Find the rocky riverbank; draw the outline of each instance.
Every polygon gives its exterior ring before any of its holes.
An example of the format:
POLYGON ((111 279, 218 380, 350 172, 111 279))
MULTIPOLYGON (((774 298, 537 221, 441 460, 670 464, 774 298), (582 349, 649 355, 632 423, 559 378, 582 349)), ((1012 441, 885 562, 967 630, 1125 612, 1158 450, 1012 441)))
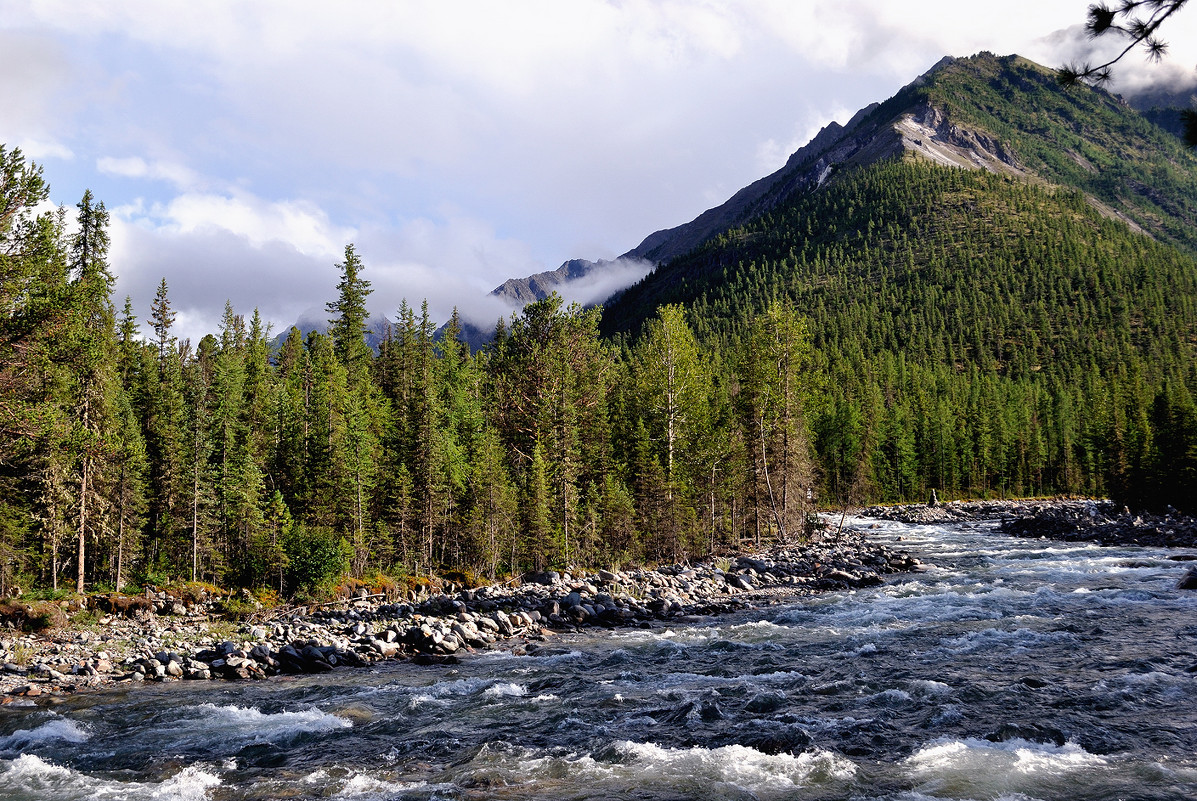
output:
POLYGON ((855 512, 861 516, 893 521, 916 525, 925 525, 986 520, 1006 520, 1038 514, 1038 510, 1060 508, 1083 508, 1094 502, 1071 500, 980 500, 966 501, 936 502, 932 504, 914 504, 868 507, 855 512))
POLYGON ((987 520, 1000 521, 1000 530, 1011 536, 1094 542, 1105 545, 1139 545, 1153 547, 1197 547, 1197 519, 1174 511, 1161 515, 1131 511, 1108 500, 1051 499, 1046 500, 956 501, 944 503, 868 507, 857 512, 862 516, 914 524, 935 524, 987 520))
POLYGON ((342 666, 361 667, 396 657, 434 664, 449 663, 474 650, 501 647, 533 654, 548 635, 585 627, 642 627, 690 621, 799 595, 880 584, 885 575, 918 569, 916 558, 868 542, 861 533, 845 530, 814 544, 783 546, 729 560, 622 571, 530 573, 515 583, 454 591, 399 602, 365 596, 321 608, 298 608, 239 624, 210 620, 205 606, 154 593, 143 603, 102 615, 86 628, 70 626, 42 634, 0 633, 0 701, 122 683, 150 681, 263 679, 273 675, 325 672, 342 666))
POLYGON ((1026 514, 1005 519, 1000 527, 1003 532, 1018 537, 1042 537, 1067 541, 1088 541, 1108 545, 1138 545, 1154 547, 1197 547, 1197 519, 1174 511, 1161 515, 1132 511, 1108 501, 1089 501, 1082 503, 1037 505, 1026 514))

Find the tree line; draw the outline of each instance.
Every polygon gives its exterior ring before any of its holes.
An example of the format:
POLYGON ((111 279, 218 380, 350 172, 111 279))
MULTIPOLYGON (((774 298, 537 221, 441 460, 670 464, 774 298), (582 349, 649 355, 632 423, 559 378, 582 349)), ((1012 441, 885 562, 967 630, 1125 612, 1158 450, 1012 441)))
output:
POLYGON ((356 575, 464 571, 491 578, 530 569, 669 561, 802 534, 816 492, 810 436, 803 413, 811 356, 809 331, 793 307, 779 302, 758 316, 743 347, 712 354, 700 346, 680 306, 663 307, 634 346, 618 348, 598 335, 600 312, 548 298, 499 323, 493 344, 476 354, 463 345, 456 313, 440 333, 427 308, 400 307, 376 352, 365 341, 370 284, 353 244, 346 246, 326 332, 291 330, 276 351, 257 311, 247 318, 227 304, 218 331, 194 343, 177 337, 169 287, 162 280, 146 321, 138 320, 128 298, 119 312, 113 304, 106 209, 87 192, 68 226, 66 210, 37 215, 32 210, 49 195, 40 169, 15 150, 2 150, 0 378, 0 595, 17 583, 82 591, 185 579, 296 592, 346 570, 356 575))
POLYGON ((1104 215, 1080 192, 982 172, 946 168, 920 161, 893 161, 837 175, 817 192, 796 197, 661 268, 608 305, 601 328, 617 341, 635 342, 641 321, 661 304, 685 304, 696 335, 713 350, 737 346, 754 315, 777 301, 799 309, 811 332, 811 387, 804 412, 816 452, 824 502, 843 503, 924 499, 933 488, 950 497, 1018 496, 1058 494, 1111 495, 1134 507, 1194 509, 1197 489, 1197 263, 1192 253, 1154 239, 1104 215))
POLYGON ((473 354, 460 340, 457 314, 441 329, 426 309, 401 305, 375 351, 365 340, 370 283, 354 245, 345 247, 325 332, 291 329, 278 347, 256 311, 247 318, 227 304, 218 330, 194 344, 177 336, 169 287, 162 281, 146 320, 113 305, 106 209, 87 192, 74 212, 33 213, 49 193, 40 169, 14 150, 0 150, 0 593, 17 584, 84 591, 190 579, 297 593, 342 573, 412 575, 458 571, 491 578, 532 569, 674 561, 805 535, 815 505, 924 499, 932 488, 947 496, 1110 494, 1141 505, 1191 504, 1197 480, 1197 413, 1194 409, 1195 262, 1099 216, 1079 196, 990 176, 898 162, 837 181, 660 269, 606 312, 547 298, 500 322, 491 345, 473 354))

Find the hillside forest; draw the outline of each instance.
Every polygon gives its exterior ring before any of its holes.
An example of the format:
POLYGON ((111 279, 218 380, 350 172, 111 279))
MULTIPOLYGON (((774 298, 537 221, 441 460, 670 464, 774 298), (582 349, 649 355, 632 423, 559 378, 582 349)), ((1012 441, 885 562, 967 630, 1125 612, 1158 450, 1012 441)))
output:
POLYGON ((647 281, 626 293, 612 316, 549 297, 498 323, 493 343, 474 354, 460 342, 457 314, 442 328, 425 307, 400 306, 377 351, 365 343, 369 272, 352 244, 330 274, 327 333, 291 330, 277 349, 262 318, 227 307, 218 330, 194 343, 176 336, 169 287, 162 281, 147 320, 114 303, 106 208, 87 192, 74 210, 34 214, 49 192, 40 168, 15 149, 0 148, 0 597, 19 587, 92 591, 189 580, 310 595, 336 576, 460 574, 494 578, 531 569, 678 561, 808 534, 815 508, 940 496, 1113 495, 1134 505, 1192 505, 1197 478, 1197 410, 1194 405, 1197 270, 1191 257, 1098 215, 1078 193, 907 161, 852 173, 700 248, 674 265, 682 277, 665 288, 647 281))

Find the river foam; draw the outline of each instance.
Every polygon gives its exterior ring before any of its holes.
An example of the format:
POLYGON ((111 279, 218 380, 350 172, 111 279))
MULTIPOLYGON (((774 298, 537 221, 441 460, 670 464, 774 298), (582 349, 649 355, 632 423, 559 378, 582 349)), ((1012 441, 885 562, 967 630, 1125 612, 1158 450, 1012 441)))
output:
POLYGON ((1060 788, 1071 787, 1073 791, 1064 797, 1087 798, 1084 788, 1101 783, 1110 769, 1109 758, 1090 753, 1072 742, 1058 745, 1014 739, 1003 742, 967 738, 963 739, 943 739, 922 747, 906 760, 905 765, 920 784, 919 790, 940 797, 993 798, 1021 794, 1031 798, 1058 797, 1060 788))
POLYGON ((845 757, 823 750, 800 753, 767 754, 746 746, 670 748, 651 743, 618 741, 595 753, 582 756, 526 755, 515 763, 518 773, 530 778, 541 779, 566 775, 591 787, 592 794, 582 797, 595 798, 617 796, 633 788, 648 794, 682 794, 693 799, 723 799, 734 798, 783 799, 793 797, 794 791, 805 788, 844 785, 856 775, 857 766, 845 757))
POLYGON ((209 797, 209 791, 221 784, 220 778, 207 767, 200 765, 189 766, 161 782, 125 782, 88 775, 44 760, 35 755, 25 754, 4 765, 0 765, 0 797, 44 801, 158 801, 201 801, 209 797))
POLYGON ((248 743, 285 743, 301 736, 350 729, 354 723, 348 719, 314 708, 292 711, 264 712, 255 706, 219 705, 206 703, 185 709, 183 715, 172 722, 162 724, 160 734, 168 741, 173 741, 179 746, 187 746, 213 739, 219 742, 243 744, 248 743))
POLYGON ((0 753, 25 751, 47 742, 58 741, 69 743, 83 743, 92 736, 84 726, 73 720, 56 717, 35 728, 18 730, 9 735, 0 737, 0 753))

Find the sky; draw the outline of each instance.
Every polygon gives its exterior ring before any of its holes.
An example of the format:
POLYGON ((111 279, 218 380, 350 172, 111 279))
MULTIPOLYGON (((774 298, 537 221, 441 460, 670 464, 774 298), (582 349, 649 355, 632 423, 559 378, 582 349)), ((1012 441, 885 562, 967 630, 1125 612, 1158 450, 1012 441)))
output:
MULTIPOLYGON (((280 331, 298 320, 325 320, 346 245, 353 242, 373 286, 370 311, 392 317, 403 299, 444 321, 454 306, 484 328, 511 311, 487 293, 504 280, 555 268, 568 258, 614 258, 655 230, 682 224, 775 168, 830 121, 844 122, 867 103, 884 100, 945 56, 1018 53, 1052 67, 1114 42, 1089 42, 1082 31, 1088 0, 1009 0, 985 4, 955 0, 428 0, 323 1, 4 0, 0 23, 0 141, 42 164, 54 203, 74 206, 88 187, 109 209, 117 308, 128 294, 144 324, 157 284, 166 278, 180 337, 216 332, 226 301, 248 316, 255 308, 280 331)), ((1153 83, 1197 85, 1197 8, 1183 9, 1168 24, 1169 56, 1154 66, 1134 52, 1117 68, 1114 90, 1128 94, 1153 83)), ((615 286, 590 286, 588 302, 615 286)), ((618 280, 639 277, 634 264, 618 280)))

